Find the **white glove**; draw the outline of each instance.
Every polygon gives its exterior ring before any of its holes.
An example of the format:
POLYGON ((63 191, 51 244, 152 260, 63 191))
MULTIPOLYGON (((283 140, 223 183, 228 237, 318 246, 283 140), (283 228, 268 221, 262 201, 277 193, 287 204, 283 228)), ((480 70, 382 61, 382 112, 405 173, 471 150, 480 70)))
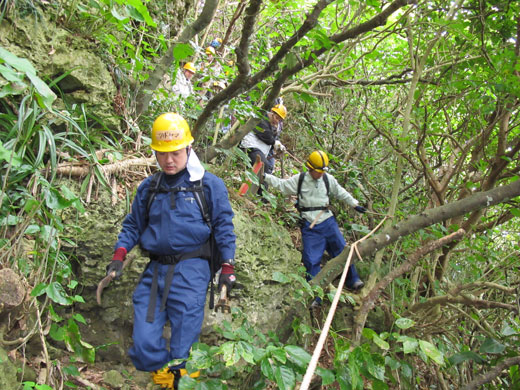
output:
POLYGON ((283 152, 287 149, 286 148, 279 140, 276 140, 274 144, 274 150, 277 151, 283 152))

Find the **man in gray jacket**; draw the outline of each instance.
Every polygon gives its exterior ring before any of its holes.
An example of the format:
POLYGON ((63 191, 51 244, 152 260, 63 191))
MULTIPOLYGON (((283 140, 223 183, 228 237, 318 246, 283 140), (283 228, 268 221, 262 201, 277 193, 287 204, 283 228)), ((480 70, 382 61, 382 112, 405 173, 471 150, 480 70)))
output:
MULTIPOLYGON (((309 171, 298 174, 286 179, 281 179, 269 174, 265 174, 265 182, 280 191, 285 195, 298 195, 297 206, 302 219, 301 229, 303 246, 303 262, 308 274, 309 281, 321 270, 321 259, 325 250, 333 257, 337 257, 344 249, 346 242, 340 230, 333 214, 329 209, 329 197, 331 196, 340 200, 352 207, 358 212, 365 213, 366 209, 347 191, 341 186, 333 176, 327 173, 329 159, 326 153, 322 151, 314 151, 309 155, 306 165, 309 171)), ((347 275, 346 287, 355 290, 362 288, 364 284, 360 278, 353 263, 347 275)))

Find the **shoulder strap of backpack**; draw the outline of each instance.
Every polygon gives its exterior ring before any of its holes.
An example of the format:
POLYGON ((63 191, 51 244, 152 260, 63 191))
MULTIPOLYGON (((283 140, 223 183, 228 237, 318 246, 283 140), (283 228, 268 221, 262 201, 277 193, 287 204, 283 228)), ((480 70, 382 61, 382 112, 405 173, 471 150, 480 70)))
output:
POLYGON ((300 199, 302 185, 305 175, 306 172, 301 172, 299 176, 297 188, 297 198, 299 202, 299 197, 300 199))
POLYGON ((149 211, 152 203, 161 185, 161 182, 164 174, 162 170, 158 172, 154 173, 150 182, 147 195, 146 208, 145 220, 146 224, 147 225, 149 221, 149 211))
POLYGON ((327 197, 329 197, 330 190, 330 186, 328 176, 329 175, 325 172, 323 176, 324 181, 326 188, 327 193, 327 197))
POLYGON ((207 225, 212 229, 211 218, 210 212, 204 191, 203 183, 202 178, 198 185, 193 188, 193 193, 198 204, 201 210, 202 216, 207 225))

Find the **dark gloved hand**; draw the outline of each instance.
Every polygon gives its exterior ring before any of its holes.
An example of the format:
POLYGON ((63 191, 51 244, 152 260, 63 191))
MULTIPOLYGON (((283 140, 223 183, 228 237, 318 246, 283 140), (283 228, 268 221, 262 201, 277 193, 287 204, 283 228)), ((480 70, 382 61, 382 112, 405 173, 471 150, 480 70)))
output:
POLYGON ((354 207, 354 208, 357 212, 362 213, 364 213, 368 210, 364 207, 359 205, 357 206, 354 207))
POLYGON ((220 291, 222 287, 222 285, 226 285, 228 293, 231 289, 232 289, 236 281, 236 277, 234 273, 234 266, 230 264, 226 263, 223 263, 221 269, 221 274, 220 274, 218 290, 220 291))
POLYGON ((126 256, 127 252, 127 250, 122 247, 118 247, 114 253, 112 260, 109 264, 106 269, 107 270, 107 274, 108 276, 111 272, 115 271, 116 274, 115 279, 117 279, 121 277, 123 269, 123 262, 126 256))
POLYGON ((115 279, 119 279, 121 277, 123 270, 123 262, 119 260, 112 260, 108 265, 106 268, 107 274, 107 276, 111 273, 115 271, 115 279))

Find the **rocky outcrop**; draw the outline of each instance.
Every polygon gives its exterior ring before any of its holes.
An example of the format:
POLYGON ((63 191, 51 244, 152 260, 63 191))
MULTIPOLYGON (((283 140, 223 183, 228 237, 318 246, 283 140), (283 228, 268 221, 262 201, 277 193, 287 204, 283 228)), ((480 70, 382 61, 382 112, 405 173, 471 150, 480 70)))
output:
POLYGON ((57 85, 62 93, 57 93, 58 99, 54 104, 58 107, 70 107, 74 104, 85 104, 108 128, 116 128, 119 122, 113 111, 113 104, 116 93, 116 88, 112 81, 112 77, 106 65, 98 54, 97 45, 92 42, 75 35, 53 23, 49 22, 48 14, 42 10, 35 9, 33 13, 14 19, 5 16, 0 25, 0 46, 19 57, 28 59, 38 72, 38 76, 48 82, 57 80, 57 85))

